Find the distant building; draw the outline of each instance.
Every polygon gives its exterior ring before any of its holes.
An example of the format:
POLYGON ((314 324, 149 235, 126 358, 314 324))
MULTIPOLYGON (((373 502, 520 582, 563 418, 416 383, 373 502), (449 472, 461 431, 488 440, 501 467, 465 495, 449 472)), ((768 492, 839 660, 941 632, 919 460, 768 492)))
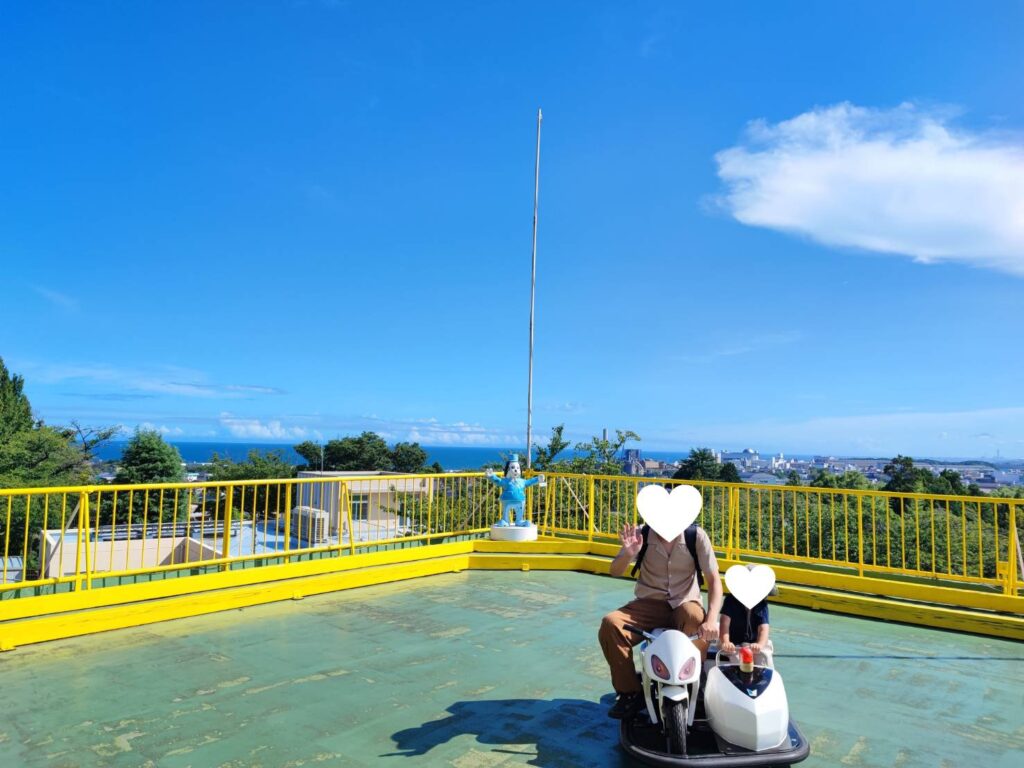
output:
POLYGON ((740 467, 749 469, 754 467, 760 463, 760 457, 758 452, 750 447, 742 451, 736 452, 723 451, 720 455, 719 459, 720 463, 730 462, 740 467))
POLYGON ((625 449, 621 465, 624 473, 628 475, 643 476, 646 472, 644 462, 641 458, 641 453, 640 449, 625 449))

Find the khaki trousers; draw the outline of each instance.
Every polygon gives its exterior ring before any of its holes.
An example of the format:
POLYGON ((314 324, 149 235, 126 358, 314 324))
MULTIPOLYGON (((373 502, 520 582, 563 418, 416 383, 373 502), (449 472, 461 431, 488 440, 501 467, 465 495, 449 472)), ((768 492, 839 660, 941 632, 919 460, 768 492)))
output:
MULTIPOLYGON (((632 656, 632 648, 643 640, 641 636, 625 629, 624 624, 630 624, 648 631, 657 628, 675 628, 689 635, 695 634, 705 618, 705 612, 701 603, 695 601, 685 602, 673 610, 666 600, 646 598, 635 600, 603 617, 598 636, 603 652, 610 668, 613 687, 617 694, 639 693, 641 689, 632 656)), ((702 656, 706 654, 708 644, 701 640, 694 640, 695 645, 701 650, 702 656)))

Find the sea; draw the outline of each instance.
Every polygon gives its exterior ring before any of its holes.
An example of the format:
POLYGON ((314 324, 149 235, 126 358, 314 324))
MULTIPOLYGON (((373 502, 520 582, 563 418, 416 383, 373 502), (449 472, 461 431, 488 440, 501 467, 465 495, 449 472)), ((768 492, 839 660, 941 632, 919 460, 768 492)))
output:
MULTIPOLYGON (((229 458, 234 461, 244 461, 251 450, 262 452, 280 451, 285 459, 294 464, 304 464, 305 460, 293 450, 292 444, 245 442, 185 442, 167 441, 177 449, 186 463, 195 464, 210 462, 215 454, 222 458, 229 458)), ((523 449, 488 447, 425 446, 421 446, 427 454, 427 464, 439 463, 445 470, 476 470, 486 465, 503 462, 513 453, 523 454, 523 449)), ((128 441, 109 441, 94 450, 95 457, 103 461, 119 461, 128 441)), ((650 451, 642 450, 641 457, 672 462, 685 458, 689 451, 650 451)), ((559 454, 559 459, 573 456, 571 449, 559 454)))

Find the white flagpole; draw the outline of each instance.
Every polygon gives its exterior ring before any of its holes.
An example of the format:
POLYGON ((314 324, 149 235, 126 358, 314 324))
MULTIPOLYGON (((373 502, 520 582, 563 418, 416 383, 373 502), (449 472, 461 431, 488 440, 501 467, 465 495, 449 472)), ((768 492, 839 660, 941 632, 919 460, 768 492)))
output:
POLYGON ((539 171, 542 113, 538 108, 535 174, 535 192, 533 222, 531 286, 530 303, 529 340, 528 407, 526 457, 526 465, 529 470, 532 465, 532 389, 533 367, 536 264, 538 211, 539 195, 539 171))

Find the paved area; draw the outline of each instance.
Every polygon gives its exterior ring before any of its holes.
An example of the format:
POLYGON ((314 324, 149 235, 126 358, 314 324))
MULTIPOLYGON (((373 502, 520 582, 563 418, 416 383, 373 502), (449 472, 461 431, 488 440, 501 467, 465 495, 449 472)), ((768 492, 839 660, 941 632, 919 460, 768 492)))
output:
MULTIPOLYGON (((624 581, 573 573, 473 572, 398 583, 19 649, 0 656, 0 766, 158 766, 162 768, 268 766, 352 766, 488 768, 495 766, 627 766, 617 747, 617 728, 605 715, 609 683, 595 635, 600 616, 629 599, 630 585, 624 581)), ((812 743, 813 754, 804 766, 1019 766, 1024 747, 1024 645, 773 606, 772 617, 778 668, 784 674, 793 714, 812 743)))

